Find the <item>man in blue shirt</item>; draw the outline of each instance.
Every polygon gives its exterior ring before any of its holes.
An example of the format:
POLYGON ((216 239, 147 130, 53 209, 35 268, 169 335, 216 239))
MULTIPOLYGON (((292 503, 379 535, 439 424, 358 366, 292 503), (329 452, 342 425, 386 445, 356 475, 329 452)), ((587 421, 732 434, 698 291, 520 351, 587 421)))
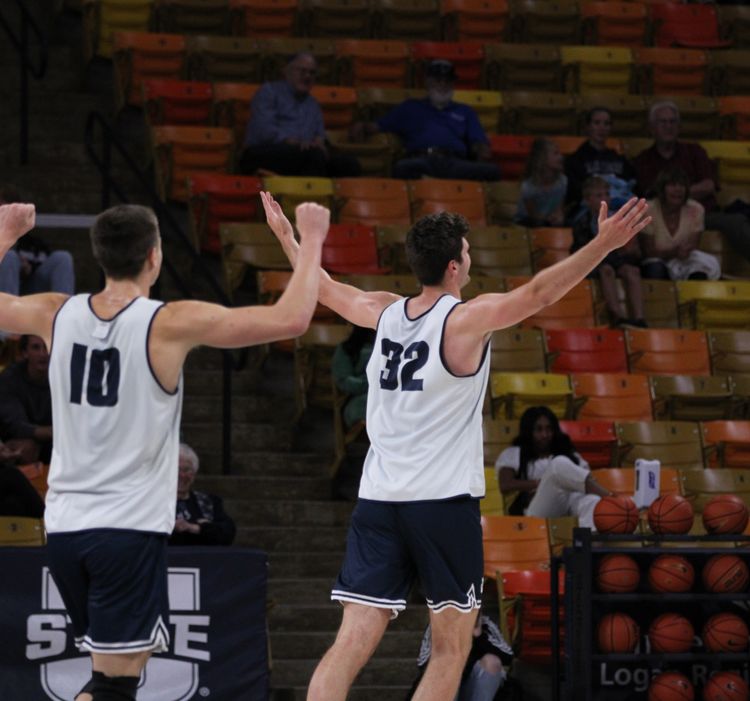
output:
POLYGON ((500 176, 498 165, 490 162, 489 144, 475 111, 467 105, 453 101, 455 73, 452 63, 444 60, 434 60, 427 66, 425 84, 428 95, 422 99, 409 99, 394 108, 378 121, 356 125, 352 130, 352 139, 357 139, 381 131, 395 133, 402 141, 406 157, 396 162, 393 171, 393 178, 415 179, 425 176, 441 178, 480 180, 497 180, 500 176))
POLYGON ((315 82, 317 67, 315 57, 308 53, 299 53, 290 60, 285 69, 285 80, 264 83, 254 97, 251 104, 251 114, 246 131, 244 149, 240 162, 240 168, 243 173, 253 174, 260 168, 284 175, 342 177, 359 175, 361 171, 359 164, 353 157, 343 154, 332 154, 326 145, 322 109, 310 92, 315 82))

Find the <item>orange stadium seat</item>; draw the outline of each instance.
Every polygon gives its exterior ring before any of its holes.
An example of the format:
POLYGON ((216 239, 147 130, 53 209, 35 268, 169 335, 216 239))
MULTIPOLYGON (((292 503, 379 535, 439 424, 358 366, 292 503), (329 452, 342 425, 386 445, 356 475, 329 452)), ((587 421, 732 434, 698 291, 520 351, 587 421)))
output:
POLYGON ((652 420, 652 408, 649 384, 646 376, 617 373, 575 373, 571 378, 577 410, 576 418, 580 420, 604 420, 609 421, 652 420))
MULTIPOLYGON (((599 484, 618 495, 633 497, 635 493, 635 469, 626 467, 597 468, 592 474, 599 484)), ((659 496, 670 494, 680 494, 680 480, 678 471, 672 468, 662 467, 659 474, 659 496)))
POLYGON ((547 523, 544 518, 520 516, 482 516, 482 523, 484 559, 484 575, 494 579, 498 572, 525 570, 548 570, 551 556, 547 523))
POLYGON ((624 337, 621 331, 606 329, 547 329, 544 334, 550 372, 599 372, 624 373, 628 371, 624 337))
POLYGON ((211 124, 213 101, 213 91, 212 84, 192 81, 158 80, 146 80, 142 82, 143 94, 143 100, 146 117, 151 125, 203 125, 207 126, 211 124))
POLYGON ((523 178, 533 142, 534 136, 516 135, 490 134, 489 138, 492 157, 495 163, 499 166, 502 180, 519 180, 523 178))
POLYGON ((233 33, 236 35, 252 37, 276 37, 283 36, 290 37, 294 35, 297 22, 298 6, 298 0, 230 0, 233 33))
POLYGON ((581 25, 580 11, 577 0, 517 0, 511 4, 511 34, 516 41, 527 43, 548 43, 558 45, 574 45, 580 43, 581 25))
POLYGON ((686 4, 674 2, 665 2, 652 5, 651 14, 654 25, 654 44, 659 47, 679 46, 688 48, 715 49, 730 46, 732 41, 720 39, 719 26, 716 8, 709 4, 686 4))
POLYGON ((357 92, 351 87, 315 85, 311 88, 311 94, 319 103, 323 113, 324 122, 326 129, 336 129, 349 128, 354 121, 357 102, 357 92))
POLYGON ((155 0, 155 14, 158 31, 169 33, 186 34, 218 35, 227 34, 229 30, 229 0, 155 0))
POLYGON ((114 33, 119 32, 148 32, 151 19, 153 0, 83 0, 81 7, 83 14, 84 53, 87 59, 97 56, 105 58, 112 58, 114 49, 114 33))
POLYGON ((48 488, 48 481, 49 465, 38 462, 23 465, 19 465, 17 469, 21 471, 44 501, 48 488))
POLYGON ((509 5, 508 0, 441 0, 440 10, 443 24, 443 36, 446 41, 500 41, 505 37, 509 23, 509 5))
POLYGON ((243 37, 205 36, 189 36, 187 41, 188 63, 188 72, 191 79, 218 82, 237 82, 260 83, 263 77, 264 60, 259 40, 243 37))
POLYGON ((305 34, 309 36, 322 37, 338 37, 342 38, 357 37, 366 38, 370 33, 370 8, 368 0, 303 0, 300 4, 303 11, 301 25, 305 34))
POLYGON ((415 40, 439 40, 441 36, 439 9, 439 0, 372 0, 372 7, 375 36, 388 39, 415 40))
POLYGON ((485 76, 486 88, 494 90, 529 90, 556 91, 562 88, 562 68, 559 48, 553 45, 535 44, 487 43, 485 47, 485 76))
MULTIPOLYGON (((724 96, 719 98, 719 112, 721 120, 721 134, 723 138, 735 140, 750 140, 750 95, 735 96, 724 96)), ((747 56, 750 61, 750 51, 747 56)))
POLYGON ((194 242, 201 250, 217 253, 222 249, 219 234, 220 224, 224 222, 245 222, 258 220, 260 208, 259 194, 263 186, 262 180, 255 177, 209 173, 192 175, 188 180, 188 205, 194 242))
POLYGON ((704 448, 706 452, 707 466, 714 468, 738 468, 747 469, 750 464, 750 421, 730 420, 701 422, 704 448))
POLYGON ((387 178, 342 178, 334 180, 335 204, 338 221, 342 223, 360 223, 372 225, 410 225, 411 219, 408 188, 405 181, 387 178))
POLYGON ((704 332, 676 329, 626 329, 625 335, 630 371, 636 373, 664 375, 709 375, 711 371, 707 340, 704 332))
POLYGON ((219 82, 213 84, 214 102, 214 121, 217 126, 229 128, 233 131, 236 143, 240 148, 244 143, 246 130, 250 115, 250 106, 252 99, 259 88, 260 84, 219 82))
MULTIPOLYGON (((595 317, 591 281, 585 280, 575 286, 559 300, 521 322, 523 327, 536 327, 544 329, 558 329, 565 328, 570 329, 591 327, 595 326, 595 317)), ((512 290, 528 281, 527 277, 514 277, 506 278, 507 290, 512 290)))
POLYGON ((569 256, 572 243, 572 229, 567 227, 544 227, 530 229, 532 254, 536 271, 549 267, 569 256))
POLYGON ((425 215, 443 211, 455 212, 463 215, 471 225, 486 225, 486 218, 484 192, 480 183, 473 181, 455 180, 423 179, 408 182, 412 211, 412 216, 415 221, 425 215))
POLYGON ((633 57, 636 68, 638 92, 642 94, 667 95, 700 95, 705 93, 708 64, 708 56, 705 51, 694 49, 679 49, 655 47, 633 49, 633 57))
POLYGON ((581 3, 581 14, 583 21, 584 43, 605 46, 621 46, 634 47, 646 45, 649 31, 649 14, 646 5, 639 2, 626 2, 594 0, 581 3))
POLYGON ((373 226, 356 223, 347 224, 331 224, 323 246, 321 266, 329 272, 340 274, 356 274, 375 275, 388 273, 391 269, 379 266, 376 234, 373 226))
POLYGON ((564 420, 560 422, 560 429, 569 436, 576 450, 586 461, 592 469, 611 466, 614 462, 616 439, 613 421, 564 420))
POLYGON ((385 87, 404 88, 408 86, 409 78, 409 50, 406 42, 390 40, 339 39, 335 45, 340 67, 340 82, 345 85, 352 85, 356 87, 385 87))
POLYGON ((730 39, 733 46, 739 49, 745 49, 750 48, 750 7, 744 4, 729 6, 722 5, 717 7, 721 31, 721 35, 730 39))
POLYGON ((478 90, 482 87, 481 83, 484 58, 484 48, 481 42, 463 41, 461 42, 415 42, 411 44, 411 57, 415 64, 415 84, 419 86, 423 85, 425 64, 429 61, 436 59, 446 59, 454 64, 456 75, 455 88, 460 89, 478 90))

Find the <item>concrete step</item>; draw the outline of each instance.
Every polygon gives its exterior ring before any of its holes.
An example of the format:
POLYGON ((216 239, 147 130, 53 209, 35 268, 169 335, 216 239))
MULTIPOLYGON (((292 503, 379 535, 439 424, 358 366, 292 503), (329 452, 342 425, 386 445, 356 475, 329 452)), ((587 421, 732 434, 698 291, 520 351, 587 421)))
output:
POLYGON ((263 525, 259 526, 238 526, 235 544, 255 548, 272 552, 278 549, 285 551, 332 551, 341 552, 344 548, 346 537, 346 527, 318 527, 314 528, 304 527, 300 528, 290 527, 274 527, 263 525))
MULTIPOLYGON (((232 454, 231 476, 236 477, 264 475, 269 476, 289 477, 298 475, 304 477, 329 477, 330 458, 309 452, 302 453, 294 451, 287 452, 275 451, 261 451, 243 452, 235 449, 232 454)), ((212 484, 212 488, 216 489, 218 494, 230 498, 239 498, 238 493, 224 488, 221 481, 225 477, 215 474, 216 480, 212 484)), ((206 463, 220 469, 220 455, 209 456, 217 461, 209 461, 207 456, 206 463)), ((220 426, 215 429, 220 432, 220 426)))
MULTIPOLYGON (((416 665, 414 659, 388 658, 373 657, 361 672, 355 682, 357 686, 373 685, 408 686, 416 676, 416 665)), ((273 685, 303 686, 308 683, 317 664, 319 659, 295 660, 274 659, 273 664, 273 685)))
POLYGON ((343 547, 341 551, 311 552, 275 552, 270 555, 270 573, 272 577, 287 578, 306 578, 327 577, 331 584, 343 561, 344 553, 343 547))
MULTIPOLYGON (((231 408, 231 417, 233 422, 247 423, 251 422, 264 424, 268 422, 273 423, 274 412, 273 403, 269 398, 251 395, 233 396, 231 408)), ((196 396, 192 394, 184 397, 182 416, 185 423, 221 422, 223 408, 223 398, 219 396, 196 396)))
MULTIPOLYGON (((185 394, 192 396, 221 396, 223 389, 223 374, 222 370, 208 367, 194 372, 185 373, 185 394)), ((232 378, 232 387, 234 396, 245 395, 256 392, 257 384, 257 379, 249 373, 233 373, 232 378)))
MULTIPOLYGON (((238 478, 238 484, 242 485, 241 499, 278 500, 287 498, 291 500, 324 500, 330 493, 330 484, 326 478, 314 477, 277 477, 258 476, 238 478)), ((230 501, 225 504, 228 511, 233 518, 247 520, 242 508, 236 509, 237 501, 230 501)))
MULTIPOLYGON (((271 647, 273 659, 301 659, 320 658, 334 641, 335 633, 327 630, 327 632, 277 632, 271 634, 271 647)), ((416 660, 419 652, 423 631, 402 631, 394 632, 388 631, 375 652, 375 658, 400 658, 416 660)))
MULTIPOLYGON (((341 621, 341 605, 335 602, 329 602, 321 605, 279 605, 272 608, 269 613, 269 629, 272 634, 278 632, 314 632, 337 631, 341 621)), ((409 606, 403 611, 389 624, 389 631, 409 631, 423 633, 428 621, 427 606, 414 604, 409 606)))
MULTIPOLYGON (((248 523, 263 524, 271 526, 283 526, 294 525, 299 527, 348 526, 354 503, 309 499, 269 500, 249 498, 225 499, 225 507, 232 517, 248 523)), ((203 481, 196 484, 204 485, 203 481)))
MULTIPOLYGON (((292 432, 291 427, 268 424, 257 424, 249 422, 232 421, 232 439, 234 448, 252 446, 258 450, 281 451, 289 451, 292 446, 292 432)), ((181 425, 182 434, 189 438, 190 445, 200 454, 206 453, 221 454, 221 417, 217 417, 211 422, 201 422, 183 421, 181 425)))
POLYGON ((332 587, 334 583, 336 570, 332 570, 334 576, 328 576, 315 578, 311 577, 301 578, 279 578, 274 572, 268 582, 268 597, 278 604, 291 603, 298 605, 308 604, 315 605, 329 600, 332 587))

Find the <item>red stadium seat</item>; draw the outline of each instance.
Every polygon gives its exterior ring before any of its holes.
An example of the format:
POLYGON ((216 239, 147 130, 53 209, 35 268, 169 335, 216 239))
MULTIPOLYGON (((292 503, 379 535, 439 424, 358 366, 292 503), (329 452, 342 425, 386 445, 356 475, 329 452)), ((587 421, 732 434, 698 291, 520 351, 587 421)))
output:
POLYGON ((232 15, 233 33, 236 35, 252 37, 270 37, 287 36, 294 36, 298 10, 298 0, 230 0, 230 8, 232 15))
POLYGON ((144 80, 143 85, 143 100, 147 119, 151 125, 210 125, 212 116, 213 91, 211 83, 191 81, 163 80, 144 80))
POLYGON ((490 134, 489 138, 492 157, 495 163, 499 166, 502 180, 519 180, 523 178, 531 148, 534 140, 534 136, 490 134))
POLYGON ((442 0, 440 9, 443 22, 443 37, 450 41, 477 41, 492 42, 500 41, 506 36, 509 23, 509 5, 508 0, 442 0))
POLYGON ((731 46, 732 42, 720 39, 717 13, 714 5, 706 4, 666 2, 652 4, 651 11, 655 33, 655 45, 661 47, 679 46, 680 47, 713 49, 731 46))
POLYGON ((546 329, 545 338, 550 372, 615 372, 624 373, 628 371, 627 359, 624 336, 621 331, 606 329, 546 329))
POLYGON ((484 48, 482 43, 476 42, 464 41, 462 42, 416 42, 411 45, 411 54, 413 61, 418 62, 415 67, 416 75, 416 84, 422 86, 424 78, 424 64, 432 60, 439 59, 449 60, 455 66, 456 80, 455 88, 460 89, 480 89, 484 57, 484 48))
POLYGON ((592 469, 608 467, 614 464, 615 456, 616 437, 613 422, 607 421, 583 420, 564 420, 560 422, 560 429, 570 437, 576 450, 586 461, 592 469))
POLYGON ((362 224, 331 224, 322 251, 322 267, 330 272, 341 274, 363 274, 367 275, 388 273, 391 269, 379 266, 376 234, 374 227, 362 224))

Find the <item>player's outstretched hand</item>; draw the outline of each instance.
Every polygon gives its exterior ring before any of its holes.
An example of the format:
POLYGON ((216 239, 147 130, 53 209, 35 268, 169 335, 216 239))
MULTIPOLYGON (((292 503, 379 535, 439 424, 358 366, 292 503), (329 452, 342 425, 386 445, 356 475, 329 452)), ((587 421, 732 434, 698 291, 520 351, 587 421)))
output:
POLYGON ((651 218, 648 214, 648 205, 644 199, 632 198, 613 215, 608 217, 608 209, 606 203, 602 202, 598 218, 599 228, 598 236, 606 242, 610 251, 619 248, 627 243, 636 234, 642 230, 651 222, 651 218))
POLYGON ((324 206, 311 202, 306 202, 297 206, 295 210, 296 226, 302 238, 311 238, 322 243, 326 238, 330 224, 330 210, 324 206))
POLYGON ((291 224, 278 203, 269 192, 261 192, 260 194, 266 216, 267 224, 283 245, 286 240, 294 240, 294 232, 291 224))
POLYGON ((13 204, 0 205, 0 244, 4 244, 8 249, 20 238, 34 227, 35 221, 35 207, 33 204, 11 203, 13 204))

